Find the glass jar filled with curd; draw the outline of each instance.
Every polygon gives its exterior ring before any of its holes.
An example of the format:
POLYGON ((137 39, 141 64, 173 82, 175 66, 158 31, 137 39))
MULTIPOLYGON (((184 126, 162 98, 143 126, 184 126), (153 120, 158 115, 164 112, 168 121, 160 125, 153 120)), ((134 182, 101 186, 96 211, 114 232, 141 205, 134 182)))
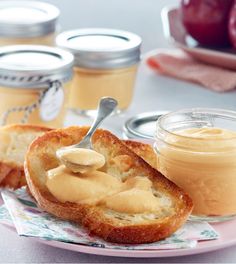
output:
POLYGON ((54 45, 57 28, 58 27, 57 23, 60 12, 59 12, 58 8, 50 4, 44 2, 32 1, 22 1, 2 0, 0 3, 0 46, 20 44, 26 44, 49 45, 49 46, 54 45))
POLYGON ((194 205, 193 214, 194 219, 210 221, 222 221, 230 219, 236 216, 236 112, 226 110, 197 108, 178 111, 167 114, 161 117, 157 122, 156 141, 154 147, 158 156, 158 168, 162 174, 182 188, 188 193, 193 200, 194 205))
POLYGON ((70 98, 69 106, 81 114, 89 115, 96 108, 101 97, 108 96, 115 98, 118 102, 118 109, 121 110, 127 109, 132 100, 137 68, 140 58, 140 54, 141 38, 135 34, 124 31, 111 29, 92 28, 88 29, 81 29, 64 32, 59 35, 56 39, 56 43, 58 46, 66 49, 73 53, 75 57, 74 68, 74 75, 72 85, 72 90, 70 98))
POLYGON ((16 45, 14 46, 8 46, 0 48, 0 96, 1 100, 0 107, 0 124, 5 125, 15 123, 27 123, 44 125, 52 127, 59 127, 63 125, 66 105, 68 101, 68 97, 70 88, 70 80, 72 77, 73 55, 66 51, 56 48, 44 46, 32 45, 16 45))

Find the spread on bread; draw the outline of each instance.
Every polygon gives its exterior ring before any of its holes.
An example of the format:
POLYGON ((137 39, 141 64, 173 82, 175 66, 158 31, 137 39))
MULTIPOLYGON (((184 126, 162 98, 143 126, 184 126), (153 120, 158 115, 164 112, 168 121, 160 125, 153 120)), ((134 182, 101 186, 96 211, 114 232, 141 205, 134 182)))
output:
POLYGON ((160 147, 159 164, 159 170, 168 178, 184 189, 191 197, 194 202, 194 208, 193 213, 197 215, 229 215, 236 214, 236 198, 235 194, 236 186, 236 132, 224 129, 213 127, 205 127, 201 128, 192 128, 176 131, 175 134, 169 135, 167 141, 169 144, 164 144, 160 147))
MULTIPOLYGON (((106 240, 119 243, 147 243, 166 238, 182 226, 191 212, 193 205, 188 195, 132 151, 120 140, 109 131, 97 129, 92 138, 93 149, 105 157, 106 163, 102 168, 84 173, 79 172, 75 173, 60 164, 56 153, 58 149, 75 144, 81 141, 88 131, 89 127, 71 127, 51 131, 36 139, 30 146, 26 155, 25 165, 26 179, 31 193, 41 208, 50 213, 63 219, 73 221, 87 228, 89 232, 106 240)), ((147 147, 143 147, 141 152, 142 154, 147 147)), ((137 149, 137 145, 130 144, 137 149)), ((148 155, 148 160, 152 156, 148 155)))
POLYGON ((52 194, 61 202, 71 202, 88 204, 93 205, 101 205, 113 210, 126 213, 135 213, 154 212, 160 209, 159 199, 155 197, 152 191, 152 182, 146 177, 137 176, 126 180, 123 183, 120 179, 101 171, 95 170, 102 167, 105 163, 105 159, 103 155, 93 150, 87 149, 79 148, 77 149, 68 149, 62 150, 59 156, 67 161, 66 165, 69 163, 69 166, 62 165, 48 171, 46 185, 52 194), (71 164, 76 164, 72 166, 71 164))
POLYGON ((105 164, 105 160, 104 156, 97 152, 91 149, 79 148, 63 148, 57 152, 57 156, 58 156, 60 160, 62 160, 65 165, 66 163, 66 167, 72 170, 70 171, 83 173, 100 168, 105 164))

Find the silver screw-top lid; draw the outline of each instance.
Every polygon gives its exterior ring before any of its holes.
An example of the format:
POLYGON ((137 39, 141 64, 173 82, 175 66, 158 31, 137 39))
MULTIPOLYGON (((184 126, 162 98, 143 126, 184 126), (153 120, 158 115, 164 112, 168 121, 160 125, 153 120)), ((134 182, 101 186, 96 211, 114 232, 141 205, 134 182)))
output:
POLYGON ((148 112, 139 114, 127 120, 124 125, 123 130, 124 134, 124 138, 137 139, 154 139, 155 135, 156 127, 156 123, 159 118, 163 115, 169 112, 170 111, 157 111, 155 112, 148 112))
POLYGON ((117 30, 113 29, 93 28, 84 28, 86 29, 81 29, 63 32, 56 39, 56 43, 58 46, 66 49, 73 53, 75 57, 75 66, 79 67, 95 69, 104 69, 119 68, 128 67, 135 64, 139 62, 140 58, 140 53, 141 39, 138 35, 125 31, 117 30))
POLYGON ((46 35, 55 31, 57 26, 57 20, 60 13, 58 8, 50 4, 42 2, 32 1, 22 1, 20 0, 16 1, 8 0, 0 1, 0 37, 12 37, 25 38, 41 36, 46 35))
POLYGON ((7 46, 0 48, 0 85, 10 87, 35 88, 39 87, 40 88, 47 87, 49 82, 56 81, 60 81, 64 82, 68 80, 72 77, 73 57, 71 53, 64 50, 58 48, 35 45, 15 45, 11 46, 7 46))

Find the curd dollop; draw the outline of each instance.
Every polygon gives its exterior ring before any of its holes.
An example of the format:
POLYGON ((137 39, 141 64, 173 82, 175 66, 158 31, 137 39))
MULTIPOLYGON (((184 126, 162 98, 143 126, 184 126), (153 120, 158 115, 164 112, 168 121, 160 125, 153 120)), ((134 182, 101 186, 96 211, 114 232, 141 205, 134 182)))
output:
POLYGON ((72 171, 75 172, 85 173, 102 167, 105 163, 105 159, 103 155, 91 149, 79 148, 69 148, 67 149, 61 149, 61 150, 57 152, 57 155, 63 162, 66 166, 68 168, 72 171))
POLYGON ((97 169, 104 165, 105 157, 102 161, 100 158, 101 154, 93 150, 83 149, 67 149, 64 155, 72 164, 79 164, 79 170, 72 171, 70 166, 66 163, 48 171, 46 179, 46 186, 53 196, 62 202, 70 202, 93 205, 100 205, 115 211, 125 213, 134 213, 155 212, 161 209, 159 198, 153 195, 151 180, 146 177, 140 176, 136 176, 122 181, 121 179, 109 174, 95 169, 94 165, 95 163, 97 169))

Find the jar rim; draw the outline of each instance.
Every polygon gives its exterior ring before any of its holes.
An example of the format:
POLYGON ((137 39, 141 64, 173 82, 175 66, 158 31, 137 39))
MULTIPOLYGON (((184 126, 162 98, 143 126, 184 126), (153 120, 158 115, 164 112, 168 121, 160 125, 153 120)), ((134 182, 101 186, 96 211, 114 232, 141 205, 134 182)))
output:
MULTIPOLYGON (((208 114, 210 117, 210 115, 226 119, 235 121, 235 125, 236 123, 236 111, 217 108, 187 108, 179 110, 170 112, 161 116, 157 121, 157 129, 161 130, 161 132, 168 133, 166 134, 181 138, 196 141, 222 141, 222 140, 226 141, 235 140, 236 138, 236 129, 235 131, 235 137, 233 134, 232 137, 224 138, 214 138, 214 140, 208 138, 196 137, 178 134, 165 128, 162 123, 167 120, 166 119, 175 116, 173 115, 184 114, 189 114, 191 113, 196 115, 197 114, 203 115, 203 116, 208 114)), ((212 127, 216 127, 214 126, 209 126, 212 127)), ((236 124, 235 127, 236 128, 236 124)))
POLYGON ((26 8, 30 10, 37 10, 44 13, 45 17, 31 22, 29 27, 29 21, 22 20, 21 22, 17 21, 4 19, 0 20, 0 26, 1 24, 0 31, 1 37, 20 38, 26 38, 39 37, 55 32, 57 28, 57 22, 60 12, 58 8, 52 4, 36 1, 18 0, 20 1, 12 0, 4 0, 0 2, 0 10, 12 8, 26 8))
POLYGON ((67 31, 60 33, 56 38, 56 42, 57 46, 61 47, 70 51, 75 57, 74 66, 79 67, 94 69, 113 69, 127 67, 137 64, 140 60, 140 49, 142 40, 139 36, 133 33, 126 31, 108 28, 82 28, 67 31), (76 45, 72 40, 77 40, 76 45), (107 39, 112 40, 111 43, 107 39), (103 39, 106 38, 106 41, 103 39))
POLYGON ((43 46, 39 45, 11 45, 4 47, 0 48, 0 85, 4 85, 8 87, 12 87, 19 88, 23 87, 25 88, 40 87, 45 84, 47 85, 48 82, 58 80, 66 81, 72 78, 73 55, 67 51, 59 48, 43 46), (53 59, 46 68, 45 64, 45 57, 53 59), (32 64, 30 60, 34 60, 38 63, 33 64, 32 64), (38 62, 39 57, 44 56, 42 60, 38 62), (25 54, 27 54, 28 58, 29 59, 25 59, 25 54))

